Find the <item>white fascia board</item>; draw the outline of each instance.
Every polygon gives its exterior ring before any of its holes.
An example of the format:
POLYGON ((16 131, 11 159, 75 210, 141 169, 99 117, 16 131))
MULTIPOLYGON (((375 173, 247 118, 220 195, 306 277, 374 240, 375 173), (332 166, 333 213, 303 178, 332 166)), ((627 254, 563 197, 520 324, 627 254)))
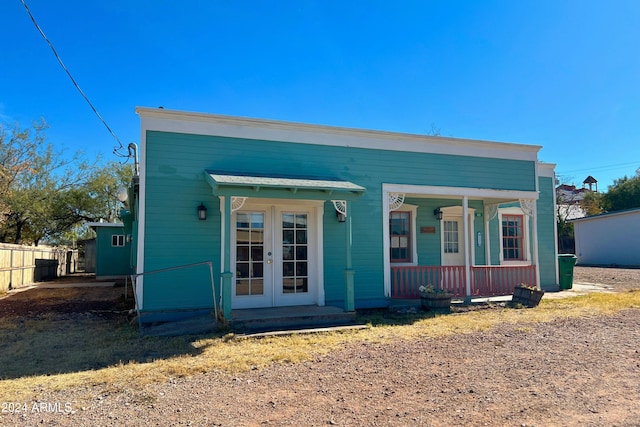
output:
POLYGON ((626 210, 610 212, 596 215, 589 216, 573 219, 567 220, 568 222, 577 223, 591 221, 596 221, 604 218, 608 218, 621 216, 632 215, 638 215, 640 219, 640 208, 634 208, 626 210))
POLYGON ((538 162, 538 166, 539 176, 544 177, 554 178, 555 176, 555 170, 556 164, 552 163, 538 162))
POLYGON ((453 197, 460 198, 466 196, 472 199, 503 199, 507 200, 528 199, 538 200, 539 196, 537 191, 500 190, 480 188, 454 187, 413 185, 403 184, 383 184, 383 192, 402 193, 409 195, 424 196, 432 196, 453 197))
POLYGON ((137 107, 135 112, 140 116, 143 131, 147 130, 261 140, 277 141, 321 145, 423 153, 532 161, 536 161, 540 146, 422 135, 306 124, 188 112, 153 108, 137 107))
POLYGON ((145 250, 146 209, 146 130, 142 122, 141 127, 140 143, 138 155, 139 161, 138 207, 137 212, 138 218, 137 227, 138 225, 137 246, 137 265, 136 272, 138 275, 136 281, 136 300, 138 304, 138 309, 142 310, 144 306, 144 276, 141 274, 144 272, 145 250))

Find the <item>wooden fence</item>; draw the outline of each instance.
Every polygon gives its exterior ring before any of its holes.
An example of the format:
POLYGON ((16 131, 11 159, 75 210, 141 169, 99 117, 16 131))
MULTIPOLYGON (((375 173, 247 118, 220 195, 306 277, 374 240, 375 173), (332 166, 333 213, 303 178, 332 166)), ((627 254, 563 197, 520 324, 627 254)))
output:
POLYGON ((0 243, 0 291, 5 291, 24 286, 37 282, 51 280, 57 277, 77 272, 78 251, 62 247, 26 246, 0 243))

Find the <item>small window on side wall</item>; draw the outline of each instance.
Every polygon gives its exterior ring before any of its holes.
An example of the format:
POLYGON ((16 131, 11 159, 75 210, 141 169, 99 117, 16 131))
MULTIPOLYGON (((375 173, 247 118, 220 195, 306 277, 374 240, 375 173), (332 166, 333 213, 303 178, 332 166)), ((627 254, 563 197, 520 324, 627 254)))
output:
POLYGON ((125 236, 123 235, 113 235, 112 238, 112 247, 124 247, 125 245, 125 236))

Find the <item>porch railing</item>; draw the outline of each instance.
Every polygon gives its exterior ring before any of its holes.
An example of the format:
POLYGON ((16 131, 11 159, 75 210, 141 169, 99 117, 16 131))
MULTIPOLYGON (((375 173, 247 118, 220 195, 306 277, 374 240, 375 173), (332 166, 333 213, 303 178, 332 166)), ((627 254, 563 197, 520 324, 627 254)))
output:
POLYGON ((408 299, 420 297, 419 286, 424 285, 431 284, 435 287, 448 290, 456 297, 463 297, 466 295, 465 266, 403 266, 403 267, 391 267, 392 294, 392 298, 406 298, 408 299))
POLYGON ((471 282, 472 292, 472 296, 490 296, 507 295, 512 294, 515 286, 523 282, 534 287, 536 283, 535 270, 535 266, 471 266, 471 272, 472 278, 471 282))
MULTIPOLYGON (((401 267, 391 267, 392 298, 401 298, 405 299, 420 298, 419 289, 421 285, 431 284, 436 287, 447 290, 452 293, 454 297, 461 298, 466 297, 466 279, 464 266, 403 266, 401 267)), ((471 266, 471 296, 485 297, 511 294, 515 285, 522 283, 535 285, 535 266, 471 266)))

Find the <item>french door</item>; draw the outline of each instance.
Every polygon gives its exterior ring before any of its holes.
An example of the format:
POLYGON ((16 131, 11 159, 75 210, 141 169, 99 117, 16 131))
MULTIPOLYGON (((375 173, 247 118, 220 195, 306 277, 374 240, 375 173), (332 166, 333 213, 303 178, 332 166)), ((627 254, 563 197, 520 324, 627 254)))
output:
POLYGON ((232 214, 232 264, 235 268, 232 293, 232 308, 248 308, 316 304, 318 300, 317 228, 315 207, 300 205, 272 205, 253 203, 246 203, 243 209, 232 214))

